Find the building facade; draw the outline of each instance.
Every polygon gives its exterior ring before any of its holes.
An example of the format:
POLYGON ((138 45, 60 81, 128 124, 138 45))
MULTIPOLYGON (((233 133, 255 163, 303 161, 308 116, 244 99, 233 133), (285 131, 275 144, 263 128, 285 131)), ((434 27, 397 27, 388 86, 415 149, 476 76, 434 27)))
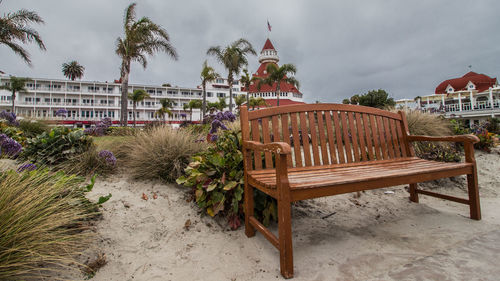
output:
MULTIPOLYGON (((260 65, 257 71, 251 76, 254 78, 266 78, 268 74, 266 69, 268 64, 274 64, 278 67, 279 58, 278 53, 268 37, 263 47, 259 56, 259 61, 260 65)), ((266 100, 267 106, 277 106, 277 83, 271 86, 263 83, 259 89, 257 82, 251 82, 248 92, 251 97, 260 97, 266 100)), ((285 82, 280 82, 280 105, 303 104, 303 94, 294 86, 285 82)))
MULTIPOLYGON (((93 81, 72 81, 68 80, 32 78, 26 84, 26 92, 17 93, 15 102, 16 112, 18 116, 58 121, 63 124, 86 127, 106 117, 110 117, 115 125, 120 121, 121 83, 116 83, 93 81), (65 109, 68 113, 66 117, 55 116, 58 109, 65 109)), ((166 117, 166 122, 175 124, 187 120, 191 120, 196 122, 200 120, 200 109, 194 109, 191 117, 190 110, 184 110, 184 105, 195 99, 202 99, 202 91, 200 86, 194 88, 184 87, 167 87, 156 85, 149 85, 129 84, 129 91, 132 92, 136 89, 144 89, 151 97, 137 104, 136 115, 137 124, 141 125, 149 121, 159 120, 154 113, 161 107, 160 99, 167 98, 173 101, 173 115, 166 117)), ((212 102, 218 101, 220 97, 229 98, 229 87, 226 79, 221 78, 207 84, 207 101, 212 102)), ((11 110, 11 92, 4 90, 0 90, 0 110, 11 110)), ((8 85, 10 80, 9 76, 0 75, 0 85, 8 85)), ((128 121, 132 124, 132 101, 128 101, 128 121)), ((245 94, 241 92, 239 84, 233 85, 234 95, 245 94)))
POLYGON ((447 118, 455 118, 464 119, 469 125, 476 124, 490 117, 500 117, 500 87, 496 78, 492 78, 484 74, 479 74, 474 72, 470 72, 461 77, 449 79, 442 82, 436 87, 434 94, 417 97, 413 100, 409 99, 396 100, 396 105, 399 109, 404 107, 443 114, 447 118))

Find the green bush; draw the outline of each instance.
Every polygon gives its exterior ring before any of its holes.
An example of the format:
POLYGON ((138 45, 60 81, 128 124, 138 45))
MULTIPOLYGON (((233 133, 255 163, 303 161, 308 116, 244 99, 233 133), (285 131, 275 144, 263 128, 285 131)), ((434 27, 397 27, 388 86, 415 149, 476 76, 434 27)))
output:
MULTIPOLYGON (((244 190, 243 156, 241 150, 241 134, 239 130, 227 130, 219 133, 219 136, 212 146, 195 156, 193 160, 185 170, 186 175, 177 179, 177 183, 193 189, 197 205, 204 210, 211 216, 221 215, 227 218, 232 229, 238 228, 241 223, 239 219, 243 214, 242 202, 244 190)), ((254 195, 255 205, 255 216, 262 221, 267 226, 271 219, 277 220, 276 205, 275 200, 263 193, 255 189, 254 195)))
POLYGON ((135 129, 132 127, 109 127, 107 130, 107 135, 114 136, 131 136, 135 135, 137 129, 135 129))
POLYGON ((12 171, 0 172, 0 280, 28 280, 52 278, 57 274, 63 273, 62 269, 76 269, 75 264, 79 264, 77 256, 92 245, 94 235, 92 231, 87 231, 89 227, 88 220, 96 218, 99 214, 97 206, 86 199, 84 195, 85 190, 80 177, 66 175, 62 172, 54 173, 47 170, 37 170, 19 173, 12 171))
POLYGON ((26 141, 27 139, 24 133, 19 127, 11 126, 7 126, 5 122, 0 122, 0 133, 2 133, 13 139, 19 143, 24 147, 26 145, 26 141))
POLYGON ((490 133, 497 134, 497 135, 500 134, 500 119, 498 118, 493 118, 491 117, 487 119, 488 124, 486 127, 486 128, 490 133))
POLYGON ((55 127, 49 132, 44 132, 37 136, 26 141, 26 146, 21 154, 21 159, 24 160, 44 165, 55 165, 65 161, 76 155, 80 154, 89 150, 92 144, 92 140, 90 136, 85 135, 84 131, 80 129, 74 130, 64 127, 55 127))
POLYGON ((202 136, 193 134, 187 131, 180 129, 174 129, 168 126, 162 126, 139 132, 134 138, 123 143, 116 152, 117 156, 122 159, 128 171, 134 178, 149 179, 162 179, 168 182, 173 182, 177 178, 182 175, 192 156, 206 148, 206 144, 202 142, 197 142, 202 136))
POLYGON ((23 132, 26 138, 31 138, 36 137, 36 136, 45 132, 48 132, 50 129, 48 125, 40 121, 25 119, 24 119, 19 122, 19 127, 23 132))

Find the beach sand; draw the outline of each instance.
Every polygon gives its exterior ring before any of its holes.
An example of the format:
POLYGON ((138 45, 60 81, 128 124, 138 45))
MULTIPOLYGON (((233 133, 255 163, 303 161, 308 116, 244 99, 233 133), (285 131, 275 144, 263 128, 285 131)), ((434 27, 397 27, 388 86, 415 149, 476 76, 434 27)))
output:
MULTIPOLYGON (((498 280, 500 272, 500 149, 491 153, 475 152, 478 163, 482 218, 481 222, 468 219, 469 211, 468 206, 421 195, 419 204, 409 202, 406 187, 400 186, 363 192, 359 199, 352 194, 303 201, 293 206, 293 231, 295 280, 498 280)), ((112 199, 103 205, 103 219, 97 223, 97 231, 100 237, 98 248, 106 255, 108 263, 98 271, 93 280, 280 280, 278 251, 259 233, 253 238, 246 238, 243 227, 231 232, 223 221, 217 221, 205 215, 191 202, 187 202, 187 188, 155 182, 133 181, 124 173, 97 182, 89 197, 94 199, 112 192, 112 199), (148 196, 148 201, 141 198, 143 193, 148 196)), ((420 184, 423 188, 466 198, 466 181, 463 177, 420 184)), ((272 229, 276 234, 277 228, 273 225, 272 229)))

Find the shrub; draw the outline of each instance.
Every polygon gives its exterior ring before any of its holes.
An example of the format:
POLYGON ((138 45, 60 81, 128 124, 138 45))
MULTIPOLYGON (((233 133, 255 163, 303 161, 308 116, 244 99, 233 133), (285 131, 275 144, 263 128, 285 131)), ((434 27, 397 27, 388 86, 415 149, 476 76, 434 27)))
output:
POLYGON ((25 119, 24 119, 19 122, 19 129, 23 132, 25 137, 28 138, 32 138, 37 136, 38 135, 49 131, 49 128, 47 124, 40 121, 25 119))
POLYGON ((108 129, 112 124, 112 122, 110 118, 103 118, 103 119, 97 122, 95 126, 96 127, 90 127, 86 129, 85 130, 84 132, 89 135, 96 136, 102 136, 106 134, 108 129))
POLYGON ((13 126, 9 126, 5 125, 6 126, 0 126, 0 133, 4 134, 13 139, 19 143, 23 146, 27 145, 26 144, 26 141, 27 139, 23 131, 18 127, 13 126))
MULTIPOLYGON (((177 183, 193 189, 194 194, 197 205, 204 210, 211 216, 221 215, 227 219, 232 229, 237 229, 240 225, 240 218, 243 214, 242 201, 244 189, 243 187, 244 183, 243 158, 241 150, 241 133, 237 126, 227 126, 235 128, 234 130, 225 130, 218 133, 218 137, 214 143, 207 150, 196 155, 193 160, 185 170, 186 175, 177 179, 177 183)), ((276 220, 277 217, 275 200, 256 189, 254 190, 255 210, 255 216, 262 221, 267 226, 272 218, 276 220)))
POLYGON ((488 121, 484 122, 483 122, 478 125, 473 125, 471 129, 474 135, 475 135, 481 140, 473 146, 477 149, 484 150, 482 151, 490 152, 492 147, 494 146, 494 134, 488 131, 488 129, 487 129, 490 125, 488 121))
POLYGON ((75 176, 68 176, 63 173, 52 173, 47 170, 37 170, 19 173, 11 170, 0 174, 0 280, 6 280, 21 279, 26 280, 52 278, 55 273, 61 274, 61 268, 69 269, 71 264, 78 264, 77 255, 89 247, 93 237, 93 232, 87 231, 88 227, 85 221, 96 217, 98 210, 95 204, 88 201, 84 196, 84 187, 80 186, 82 179, 75 176))
POLYGON ((135 135, 136 131, 137 130, 132 127, 109 127, 107 130, 107 135, 114 136, 131 136, 135 135))
POLYGON ((493 118, 491 117, 487 119, 488 124, 486 128, 490 133, 496 134, 500 134, 500 119, 498 118, 493 118))
POLYGON ((104 175, 108 174, 112 172, 116 169, 116 159, 113 153, 107 150, 103 150, 98 152, 95 146, 91 146, 88 150, 82 153, 73 156, 62 162, 55 167, 56 169, 65 171, 67 173, 72 174, 76 174, 82 176, 86 176, 94 174, 104 175))
POLYGON ((27 140, 27 144, 21 156, 21 159, 44 165, 54 165, 65 161, 76 155, 80 154, 89 150, 92 144, 92 139, 88 136, 80 129, 74 130, 64 127, 55 127, 49 133, 45 132, 33 138, 27 140))
MULTIPOLYGON (((415 135, 441 136, 452 135, 452 131, 450 122, 439 115, 430 113, 426 113, 416 110, 407 110, 405 112, 408 124, 410 134, 415 135)), ((458 148, 455 143, 439 142, 414 142, 413 145, 417 156, 425 159, 448 162, 458 162, 461 158, 458 148)))
POLYGON ((126 155, 126 165, 133 177, 138 178, 149 179, 153 178, 162 179, 171 182, 183 174, 183 170, 188 164, 191 156, 205 149, 207 144, 196 142, 201 136, 193 134, 187 131, 181 129, 177 130, 167 126, 162 126, 147 130, 139 133, 131 140, 122 144, 118 153, 120 155, 126 155))

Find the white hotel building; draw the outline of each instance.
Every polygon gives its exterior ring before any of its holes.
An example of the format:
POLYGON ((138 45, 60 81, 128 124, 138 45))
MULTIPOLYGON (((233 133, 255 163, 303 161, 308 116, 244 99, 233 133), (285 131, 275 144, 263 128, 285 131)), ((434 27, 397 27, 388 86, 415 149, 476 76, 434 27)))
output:
MULTIPOLYGON (((81 127, 86 127, 105 117, 110 117, 114 124, 118 124, 120 119, 121 83, 90 81, 76 81, 53 79, 30 78, 26 85, 27 92, 16 93, 15 110, 18 116, 58 121, 60 123, 81 127), (64 118, 54 115, 59 108, 68 110, 68 116, 64 118)), ((149 121, 158 120, 154 114, 160 107, 160 99, 165 98, 172 100, 174 104, 173 115, 167 117, 167 123, 178 124, 185 120, 191 120, 190 111, 184 110, 183 106, 193 99, 202 99, 202 91, 200 86, 195 88, 183 87, 167 87, 156 85, 149 85, 129 84, 129 92, 139 89, 144 89, 151 97, 137 104, 136 115, 137 123, 141 125, 149 121), (186 114, 185 118, 182 113, 186 114)), ((207 102, 216 102, 220 97, 229 98, 229 89, 226 79, 219 78, 207 85, 207 102)), ((11 92, 4 90, 0 90, 0 111, 11 111, 11 92)), ((241 91, 240 83, 235 81, 233 87, 233 96, 247 93, 241 91)), ((200 109, 193 109, 192 121, 200 121, 200 109)), ((7 85, 10 79, 8 75, 0 75, 0 85, 7 85)), ((132 102, 128 100, 128 121, 132 124, 132 102)))

